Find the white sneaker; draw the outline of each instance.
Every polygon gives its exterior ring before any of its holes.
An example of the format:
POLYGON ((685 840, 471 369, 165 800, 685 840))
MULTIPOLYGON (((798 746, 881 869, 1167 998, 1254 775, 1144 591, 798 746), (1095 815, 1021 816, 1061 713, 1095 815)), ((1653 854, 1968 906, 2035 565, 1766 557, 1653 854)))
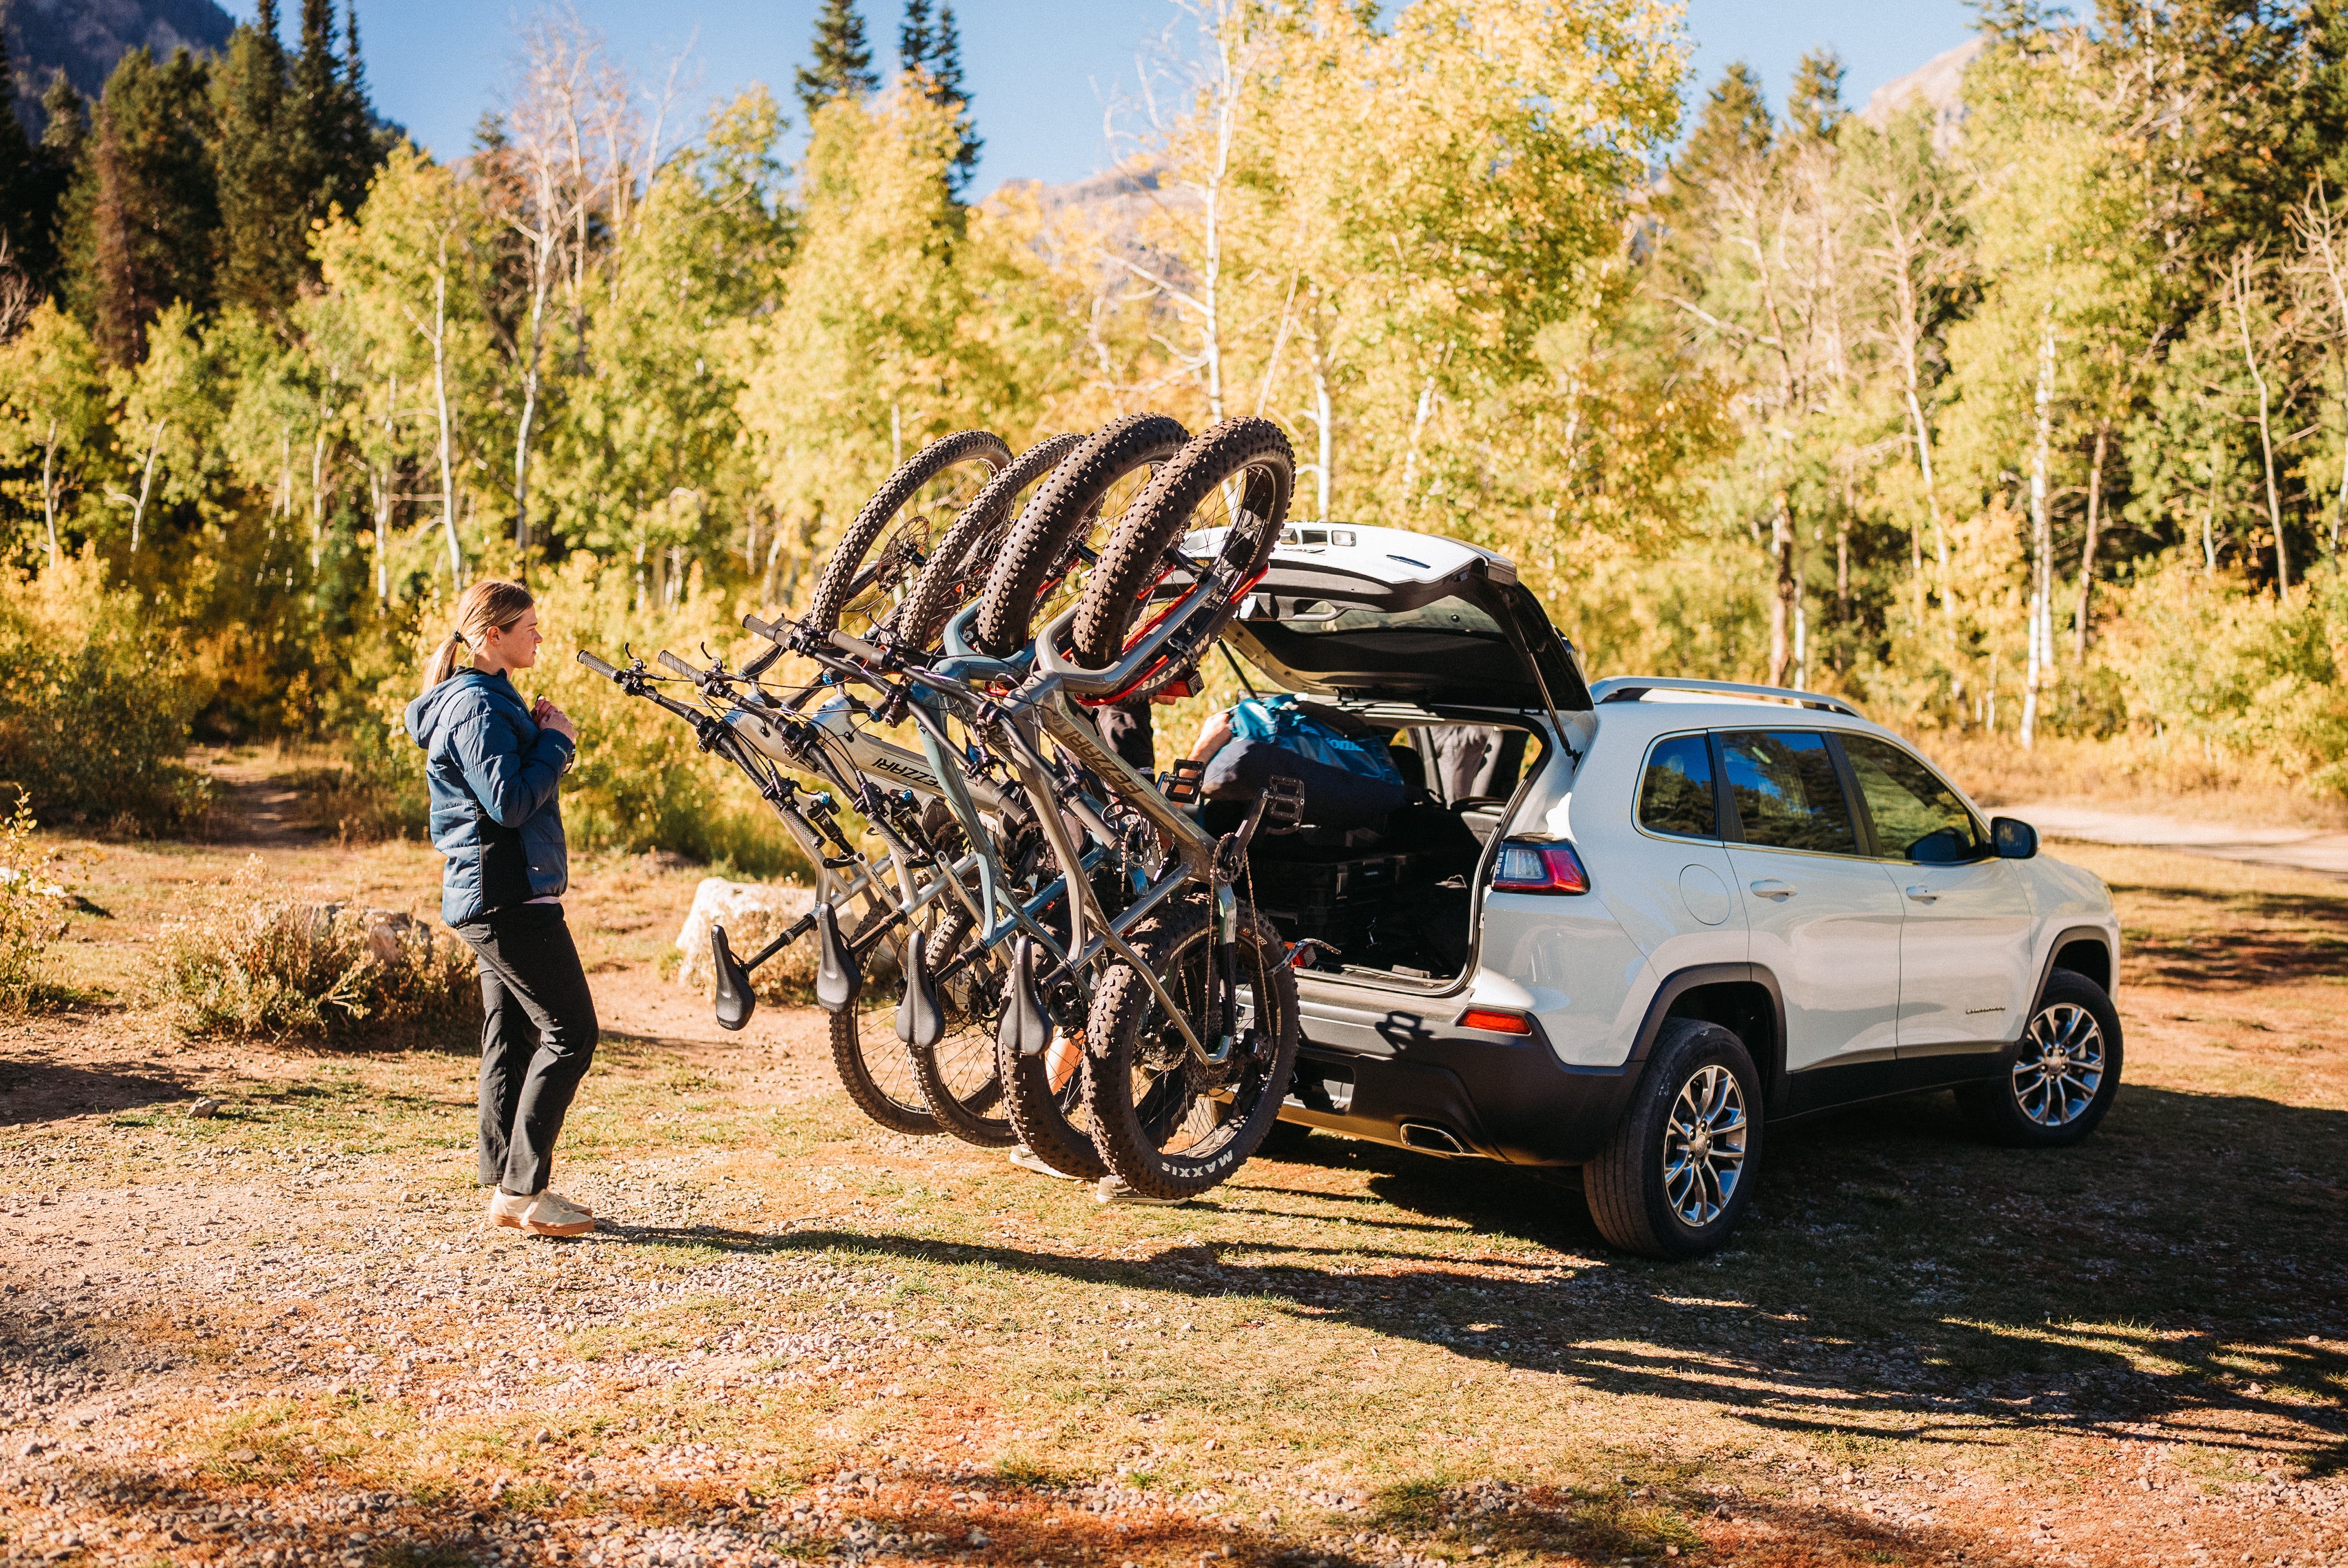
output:
POLYGON ((1102 1204, 1125 1204, 1147 1206, 1175 1206, 1189 1201, 1182 1197, 1157 1197, 1143 1194, 1113 1174, 1101 1177, 1096 1190, 1097 1202, 1102 1204))
POLYGON ((593 1214, 551 1192, 520 1196, 498 1191, 493 1193, 489 1207, 489 1218, 493 1225, 520 1229, 535 1235, 573 1236, 592 1232, 596 1223, 593 1214))
POLYGON ((1040 1174, 1059 1179, 1076 1179, 1047 1163, 1023 1143, 1013 1149, 1007 1156, 1009 1163, 1019 1168, 1040 1174))

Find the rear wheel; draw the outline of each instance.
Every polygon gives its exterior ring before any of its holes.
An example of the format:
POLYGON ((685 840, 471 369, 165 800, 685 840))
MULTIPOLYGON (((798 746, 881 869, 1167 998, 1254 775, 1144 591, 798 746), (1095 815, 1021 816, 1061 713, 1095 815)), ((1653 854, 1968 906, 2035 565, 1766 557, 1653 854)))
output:
MULTIPOLYGON (((1087 669, 1107 669, 1123 656, 1138 616, 1162 575, 1180 561, 1175 550, 1187 533, 1219 530, 1204 569, 1222 591, 1222 601, 1190 635, 1193 649, 1203 650, 1235 611, 1241 592, 1259 571, 1277 540, 1292 491, 1295 459, 1285 434, 1269 419, 1240 417, 1223 421, 1189 442, 1153 479, 1113 532, 1084 589, 1070 651, 1087 669)), ((1146 695, 1188 674, 1190 660, 1151 671, 1125 695, 1146 695)))
POLYGON ((1200 1043, 1192 1045, 1141 973, 1125 960, 1114 964, 1095 995, 1086 1027, 1087 1095, 1104 1159, 1115 1174, 1144 1197, 1189 1198, 1212 1188, 1236 1172, 1271 1132, 1293 1071, 1298 1041, 1298 996, 1282 942, 1271 924, 1245 904, 1240 907, 1236 965, 1241 1012, 1228 1053, 1215 1060, 1222 1030, 1214 1004, 1215 928, 1202 898, 1142 922, 1127 938, 1138 956, 1159 978, 1200 1043))
POLYGON ((1004 1088, 994 1041, 1001 1004, 1001 968, 972 940, 974 924, 966 911, 957 911, 940 927, 934 964, 936 972, 952 974, 938 984, 945 1032, 933 1046, 907 1048, 922 1094, 944 1130, 980 1147, 1004 1147, 1018 1142, 1018 1135, 1003 1108, 1004 1088))
POLYGON ((880 994, 888 988, 868 987, 853 1005, 830 1016, 831 1046, 836 1067, 850 1100, 871 1120, 891 1131, 911 1135, 931 1135, 942 1130, 922 1090, 909 1053, 896 1034, 895 998, 880 994))
POLYGON ((1993 1081, 1966 1085, 1959 1091, 1960 1106, 1979 1132, 1996 1142, 2022 1147, 2062 1147, 2082 1141, 2099 1124, 2116 1096, 2121 1075, 2123 1048, 2119 1019, 2106 992, 2095 981, 2073 970, 2054 969, 2019 1042, 2001 1058, 2002 1071, 1993 1081))
POLYGON ((1029 647, 1038 624, 1058 613, 1080 589, 1083 574, 1131 501, 1148 487, 1149 472, 1176 456, 1189 438, 1179 423, 1163 415, 1128 415, 1092 434, 1057 466, 1021 515, 986 580, 973 641, 980 652, 1006 659, 1029 647))
POLYGON ((1064 434, 1040 441, 994 477, 938 541, 891 627, 900 643, 909 649, 926 650, 938 641, 950 619, 983 588, 1016 519, 1013 508, 1022 494, 1045 478, 1086 439, 1081 434, 1064 434))
POLYGON ((947 526, 935 520, 950 510, 966 509, 995 474, 1014 462, 1008 445, 991 432, 966 429, 938 439, 902 464, 860 512, 842 535, 819 580, 802 623, 819 633, 839 630, 863 638, 884 627, 912 587, 947 526))
POLYGON ((1594 1221, 1609 1243, 1628 1251, 1656 1258, 1681 1259, 1702 1255, 1723 1245, 1747 1205, 1760 1151, 1759 1081, 1747 1050, 1735 1035, 1715 1024, 1690 1019, 1666 1020, 1628 1108, 1606 1149, 1583 1169, 1585 1194, 1594 1221))

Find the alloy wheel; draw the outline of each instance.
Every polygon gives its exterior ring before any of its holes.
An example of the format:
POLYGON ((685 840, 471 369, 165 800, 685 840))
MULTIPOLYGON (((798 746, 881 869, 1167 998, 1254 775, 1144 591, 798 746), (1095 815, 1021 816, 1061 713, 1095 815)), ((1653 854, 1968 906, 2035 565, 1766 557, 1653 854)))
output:
POLYGON ((1673 1214, 1684 1225, 1696 1229, 1714 1222, 1732 1200, 1745 1163, 1749 1128, 1741 1083, 1728 1068, 1715 1063, 1698 1068, 1681 1087, 1665 1126, 1663 1150, 1664 1196, 1673 1214))
POLYGON ((2032 1020, 2011 1074, 2012 1091, 2022 1114, 2041 1127, 2064 1127, 2084 1114, 2093 1103, 2104 1079, 2106 1046, 2100 1025, 2085 1008, 2062 1001, 2043 1008, 2032 1020))

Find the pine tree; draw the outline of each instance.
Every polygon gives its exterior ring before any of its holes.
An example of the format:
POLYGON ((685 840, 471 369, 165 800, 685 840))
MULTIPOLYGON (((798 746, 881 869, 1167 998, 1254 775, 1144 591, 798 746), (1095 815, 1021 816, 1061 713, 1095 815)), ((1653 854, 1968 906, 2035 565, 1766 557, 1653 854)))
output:
POLYGON ((834 98, 870 94, 878 89, 880 80, 871 69, 871 53, 862 19, 851 0, 826 0, 816 24, 812 62, 796 74, 797 93, 811 122, 817 111, 834 98))
POLYGON ((1849 113, 1841 96, 1846 69, 1838 56, 1828 47, 1807 52, 1800 58, 1788 99, 1788 118, 1799 134, 1815 140, 1830 137, 1849 113))
POLYGON ((953 187, 957 198, 964 192, 974 174, 983 141, 975 134, 969 110, 957 26, 951 4, 944 5, 933 18, 929 0, 907 0, 904 19, 900 30, 898 49, 901 70, 920 75, 930 101, 952 108, 959 139, 953 162, 953 187))
POLYGON ((934 37, 930 67, 936 100, 953 106, 960 141, 953 161, 953 186, 957 197, 965 192, 975 174, 983 140, 976 134, 964 78, 957 25, 951 1, 942 5, 934 37))
POLYGON ((932 60, 937 48, 936 26, 932 15, 931 0, 906 0, 904 17, 900 28, 898 48, 900 69, 908 72, 931 72, 933 68, 932 60))
POLYGON ((160 67, 144 46, 126 52, 111 74, 98 106, 87 156, 80 161, 68 199, 64 292, 69 307, 87 323, 107 363, 128 368, 142 358, 146 326, 176 300, 207 313, 214 304, 220 205, 210 145, 211 111, 207 65, 182 48, 160 67))
POLYGON ((13 60, 7 39, 7 12, 5 4, 0 4, 0 91, 5 94, 0 100, 0 243, 5 244, 7 267, 25 272, 25 255, 36 231, 46 230, 46 215, 39 205, 41 174, 34 147, 15 114, 13 60))
POLYGON ((287 58, 279 37, 276 0, 260 0, 254 23, 236 28, 214 80, 215 161, 218 171, 222 230, 221 300, 272 314, 292 302, 306 272, 306 191, 296 176, 293 128, 287 108, 291 87, 287 58))

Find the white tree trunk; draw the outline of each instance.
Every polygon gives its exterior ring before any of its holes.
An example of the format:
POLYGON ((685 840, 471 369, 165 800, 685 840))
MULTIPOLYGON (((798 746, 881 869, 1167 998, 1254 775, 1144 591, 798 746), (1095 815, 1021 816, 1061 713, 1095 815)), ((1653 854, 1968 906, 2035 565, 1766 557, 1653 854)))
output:
POLYGON ((2032 548, 2027 674, 2019 740, 2025 749, 2033 747, 2042 685, 2051 660, 2046 633, 2051 624, 2051 530, 2048 477, 2055 359, 2054 316, 2051 300, 2044 310, 2037 381, 2034 395, 2036 420, 2030 483, 2032 548))

